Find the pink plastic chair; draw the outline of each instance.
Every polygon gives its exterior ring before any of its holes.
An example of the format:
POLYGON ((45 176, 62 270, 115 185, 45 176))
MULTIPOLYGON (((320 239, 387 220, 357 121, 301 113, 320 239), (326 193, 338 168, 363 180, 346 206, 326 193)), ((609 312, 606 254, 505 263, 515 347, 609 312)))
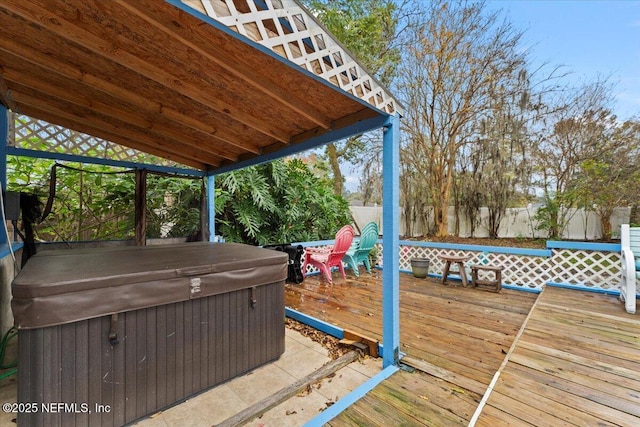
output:
POLYGON ((342 275, 346 280, 346 276, 342 262, 343 257, 350 247, 354 236, 354 232, 350 225, 346 225, 337 232, 335 238, 335 244, 331 247, 322 249, 306 248, 305 258, 302 268, 303 274, 306 274, 306 265, 309 264, 316 266, 327 279, 330 284, 332 284, 331 268, 337 265, 342 275))

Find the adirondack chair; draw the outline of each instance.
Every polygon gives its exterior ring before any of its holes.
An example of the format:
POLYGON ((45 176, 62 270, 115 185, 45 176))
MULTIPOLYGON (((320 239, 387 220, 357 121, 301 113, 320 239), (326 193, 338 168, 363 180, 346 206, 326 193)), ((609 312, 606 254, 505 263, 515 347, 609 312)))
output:
POLYGON ((374 222, 369 222, 362 228, 359 240, 353 243, 345 255, 344 260, 353 270, 355 275, 359 276, 358 264, 363 261, 368 273, 371 273, 371 268, 369 258, 369 254, 377 242, 378 236, 378 225, 374 222))
POLYGON ((628 313, 634 314, 636 311, 636 302, 637 284, 640 279, 640 228, 634 227, 632 230, 628 224, 623 224, 621 227, 621 258, 622 264, 621 269, 622 277, 622 281, 620 285, 620 297, 621 301, 625 302, 625 308, 628 313))
POLYGON ((350 225, 346 225, 337 232, 335 238, 335 242, 333 246, 325 249, 306 248, 304 263, 302 267, 303 274, 306 274, 306 265, 309 264, 316 266, 327 279, 330 284, 332 284, 331 268, 337 265, 342 275, 346 280, 346 276, 342 262, 342 259, 352 243, 354 234, 353 230, 350 225))

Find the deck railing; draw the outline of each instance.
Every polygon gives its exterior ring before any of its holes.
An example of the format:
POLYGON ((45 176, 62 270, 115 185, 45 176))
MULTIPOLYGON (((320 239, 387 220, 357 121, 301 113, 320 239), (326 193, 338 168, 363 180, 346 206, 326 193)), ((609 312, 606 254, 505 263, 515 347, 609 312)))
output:
MULTIPOLYGON (((411 272, 411 258, 430 258, 430 276, 441 277, 443 262, 436 256, 440 254, 471 256, 468 264, 485 264, 503 267, 503 279, 504 287, 528 291, 539 292, 546 285, 550 285, 580 289, 592 290, 598 292, 617 295, 619 291, 618 287, 621 280, 620 244, 587 243, 583 242, 546 241, 546 249, 536 249, 410 241, 401 240, 400 245, 400 263, 399 267, 402 272, 411 272)), ((298 243, 305 247, 325 247, 332 244, 332 240, 298 243)), ((382 251, 382 239, 377 243, 377 266, 383 268, 382 251)), ((307 273, 317 272, 314 266, 307 266, 307 273)))

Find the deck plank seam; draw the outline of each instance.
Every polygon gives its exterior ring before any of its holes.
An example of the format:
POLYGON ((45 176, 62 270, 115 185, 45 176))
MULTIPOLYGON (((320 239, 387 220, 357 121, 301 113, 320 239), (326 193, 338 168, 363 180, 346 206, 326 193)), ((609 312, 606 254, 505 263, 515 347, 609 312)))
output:
POLYGON ((502 372, 507 365, 511 357, 517 346, 519 341, 525 330, 527 325, 544 293, 544 289, 536 299, 516 336, 513 341, 511 346, 498 370, 495 374, 491 382, 487 388, 479 404, 468 425, 468 427, 474 427, 488 400, 502 372))

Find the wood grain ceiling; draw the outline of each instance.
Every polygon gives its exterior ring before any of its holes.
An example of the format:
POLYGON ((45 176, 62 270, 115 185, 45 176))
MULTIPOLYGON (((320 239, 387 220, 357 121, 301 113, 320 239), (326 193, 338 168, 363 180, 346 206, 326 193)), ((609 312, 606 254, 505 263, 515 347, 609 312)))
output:
POLYGON ((220 25, 202 20, 167 2, 155 0, 71 0, 45 1, 3 0, 0 4, 0 101, 11 110, 111 141, 202 170, 211 171, 302 143, 309 137, 331 132, 359 121, 386 114, 302 70, 296 66, 258 47, 220 25))

